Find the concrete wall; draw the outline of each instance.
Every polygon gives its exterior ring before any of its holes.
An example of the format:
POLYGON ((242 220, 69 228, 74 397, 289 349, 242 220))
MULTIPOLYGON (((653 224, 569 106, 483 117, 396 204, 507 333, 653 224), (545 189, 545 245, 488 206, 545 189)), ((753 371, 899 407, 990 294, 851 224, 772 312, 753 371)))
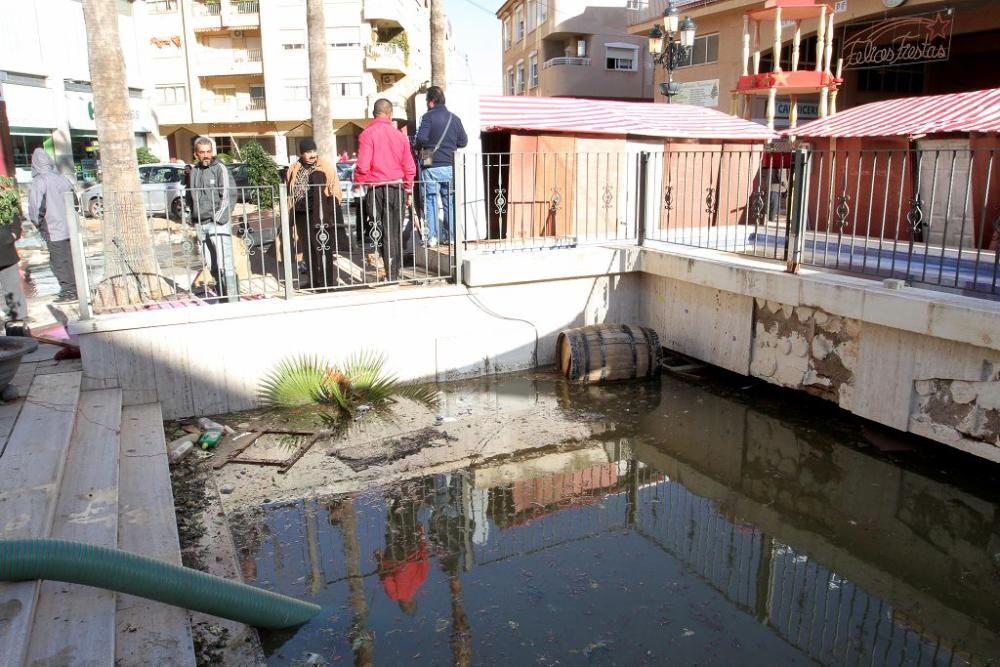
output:
POLYGON ((82 347, 86 389, 121 385, 128 403, 161 402, 166 417, 221 413, 255 407, 258 382, 280 361, 294 355, 320 355, 335 361, 360 350, 383 351, 391 369, 404 379, 433 378, 444 380, 553 364, 555 339, 563 328, 607 322, 640 324, 656 328, 665 347, 726 369, 823 398, 857 415, 902 431, 915 433, 998 462, 1000 454, 1000 303, 916 289, 890 290, 873 281, 806 270, 789 275, 779 263, 696 250, 629 246, 584 248, 472 256, 463 261, 464 286, 387 288, 326 295, 104 317, 73 325, 82 347))
POLYGON ((165 418, 222 413, 256 407, 258 382, 280 361, 298 355, 317 355, 335 362, 363 349, 385 353, 389 368, 403 379, 429 378, 442 380, 523 369, 554 363, 555 339, 562 329, 600 322, 637 323, 639 275, 629 274, 474 288, 451 286, 375 290, 300 298, 292 301, 248 302, 177 311, 156 311, 95 320, 77 325, 83 358, 86 388, 122 386, 128 403, 161 402, 165 418))
POLYGON ((917 289, 889 290, 874 281, 805 270, 797 275, 785 273, 782 265, 740 257, 713 258, 708 252, 656 252, 645 250, 637 266, 643 272, 639 320, 658 331, 666 347, 727 369, 824 398, 855 414, 902 431, 915 433, 995 461, 1000 461, 1000 327, 1000 303, 917 289))

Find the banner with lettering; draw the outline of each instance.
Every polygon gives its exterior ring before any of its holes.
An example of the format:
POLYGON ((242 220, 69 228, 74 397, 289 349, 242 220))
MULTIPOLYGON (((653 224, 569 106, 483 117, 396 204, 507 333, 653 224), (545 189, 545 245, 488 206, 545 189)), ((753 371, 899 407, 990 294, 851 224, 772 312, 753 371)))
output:
POLYGON ((949 60, 954 14, 953 10, 947 9, 929 14, 884 19, 864 26, 856 24, 845 26, 842 52, 843 70, 881 68, 949 60))

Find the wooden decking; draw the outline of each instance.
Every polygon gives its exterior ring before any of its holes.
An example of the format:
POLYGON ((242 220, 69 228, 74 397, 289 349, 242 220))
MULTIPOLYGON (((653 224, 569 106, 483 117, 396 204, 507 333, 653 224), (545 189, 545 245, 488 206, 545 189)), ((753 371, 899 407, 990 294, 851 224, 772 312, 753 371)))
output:
MULTIPOLYGON (((121 389, 82 390, 79 360, 56 362, 52 357, 58 348, 44 346, 25 359, 14 382, 24 398, 0 406, 0 524, 3 538, 53 537, 119 548, 179 564, 180 554, 159 404, 122 407, 121 389)), ((95 588, 52 581, 0 583, 0 651, 5 665, 195 665, 188 612, 180 609, 95 588)))

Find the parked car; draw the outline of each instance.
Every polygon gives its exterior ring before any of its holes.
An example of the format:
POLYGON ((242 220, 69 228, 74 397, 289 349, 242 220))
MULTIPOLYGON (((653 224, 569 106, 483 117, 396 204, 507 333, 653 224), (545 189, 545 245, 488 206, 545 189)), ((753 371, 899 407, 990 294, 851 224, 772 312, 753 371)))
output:
MULTIPOLYGON (((172 163, 159 163, 139 166, 139 179, 145 208, 148 214, 168 215, 176 219, 181 218, 184 208, 184 166, 172 163)), ((81 196, 81 207, 86 216, 98 218, 103 216, 103 184, 96 184, 84 190, 81 196)))
POLYGON ((353 178, 356 165, 356 161, 338 162, 336 166, 338 178, 340 181, 343 198, 343 202, 347 203, 353 201, 354 197, 353 188, 353 178))
POLYGON ((250 182, 249 181, 248 168, 246 163, 234 163, 225 164, 238 190, 237 201, 241 202, 245 202, 249 195, 250 182))
MULTIPOLYGON (((181 219, 183 213, 189 210, 184 199, 184 165, 172 163, 159 163, 139 166, 139 175, 146 213, 152 215, 168 215, 174 219, 181 219)), ((103 190, 101 184, 96 184, 84 190, 81 196, 81 208, 86 215, 97 218, 103 216, 103 190)), ((248 196, 249 178, 246 163, 231 163, 226 165, 237 189, 237 201, 244 202, 248 196)))
POLYGON ((356 161, 338 162, 336 166, 338 178, 340 182, 342 194, 341 208, 344 215, 344 225, 350 227, 355 225, 358 218, 358 212, 360 205, 360 193, 355 193, 353 181, 356 164, 356 161))

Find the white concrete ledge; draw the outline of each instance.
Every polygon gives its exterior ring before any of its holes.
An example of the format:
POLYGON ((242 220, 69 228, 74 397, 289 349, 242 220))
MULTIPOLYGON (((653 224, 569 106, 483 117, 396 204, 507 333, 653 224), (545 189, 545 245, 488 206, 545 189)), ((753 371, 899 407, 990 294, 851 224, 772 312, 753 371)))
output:
POLYGON ((637 271, 642 248, 634 245, 623 246, 608 245, 602 246, 540 250, 536 252, 510 252, 467 256, 463 262, 464 283, 470 287, 481 287, 613 275, 637 271))
POLYGON ((804 268, 797 274, 786 273, 783 262, 726 254, 706 250, 673 247, 667 248, 643 248, 637 269, 647 274, 674 279, 741 295, 778 302, 792 306, 808 306, 822 309, 826 312, 904 331, 1000 351, 1000 303, 943 292, 910 287, 899 290, 886 289, 876 280, 834 274, 820 270, 804 268))
POLYGON ((443 283, 439 285, 407 286, 401 288, 389 286, 323 294, 301 295, 288 301, 283 298, 276 298, 203 306, 154 310, 102 315, 90 320, 71 322, 68 331, 74 335, 206 322, 216 322, 272 315, 306 313, 321 310, 331 310, 356 306, 453 297, 464 297, 468 292, 467 287, 443 283))

